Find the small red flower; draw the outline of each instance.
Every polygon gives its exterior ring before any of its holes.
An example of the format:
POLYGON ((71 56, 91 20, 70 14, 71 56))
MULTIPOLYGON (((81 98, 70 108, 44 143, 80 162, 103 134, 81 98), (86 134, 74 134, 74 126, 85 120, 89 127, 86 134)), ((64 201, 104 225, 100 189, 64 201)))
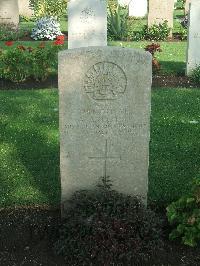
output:
POLYGON ((32 47, 28 47, 27 49, 30 53, 31 51, 32 53, 33 49, 32 47))
POLYGON ((16 47, 19 48, 17 49, 24 51, 27 49, 22 45, 20 45, 16 47))
POLYGON ((63 45, 64 43, 64 41, 62 40, 56 40, 52 43, 55 45, 63 45))
POLYGON ((56 39, 59 41, 63 41, 63 43, 65 39, 64 35, 59 35, 59 37, 58 35, 56 39))
POLYGON ((45 46, 45 42, 44 41, 40 43, 38 47, 40 48, 44 48, 45 46))
POLYGON ((14 42, 12 41, 6 41, 5 44, 7 46, 12 46, 14 42))

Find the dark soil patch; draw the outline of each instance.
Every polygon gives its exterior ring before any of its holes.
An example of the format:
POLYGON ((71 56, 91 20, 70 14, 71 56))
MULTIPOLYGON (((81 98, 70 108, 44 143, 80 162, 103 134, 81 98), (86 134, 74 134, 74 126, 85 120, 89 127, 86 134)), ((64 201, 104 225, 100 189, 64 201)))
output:
POLYGON ((32 79, 28 80, 25 82, 15 83, 8 80, 6 80, 0 79, 0 90, 26 90, 50 88, 58 88, 58 80, 57 76, 52 76, 47 79, 48 80, 42 81, 36 81, 32 79))
MULTIPOLYGON (((61 217, 59 208, 55 209, 45 207, 36 207, 29 207, 4 209, 0 210, 0 266, 19 266, 23 265, 28 266, 51 266, 56 265, 61 266, 70 264, 63 258, 55 255, 52 247, 58 237, 58 229, 61 223, 61 217)), ((170 242, 167 237, 169 229, 166 223, 166 227, 163 229, 165 237, 164 242, 164 250, 156 253, 146 262, 142 262, 134 265, 162 266, 170 266, 171 265, 176 266, 180 265, 189 266, 196 266, 200 265, 200 247, 194 248, 187 247, 182 245, 178 242, 170 242)), ((101 265, 107 265, 103 261, 101 265)), ((164 212, 159 214, 163 216, 164 212)))
MULTIPOLYGON (((25 82, 17 83, 12 82, 7 80, 0 79, 0 90, 20 90, 18 89, 25 90, 39 89, 50 88, 58 88, 58 77, 56 76, 51 76, 46 80, 41 82, 33 80, 29 80, 25 82)), ((188 88, 195 88, 200 87, 200 85, 197 85, 191 82, 191 81, 188 77, 184 76, 154 75, 153 78, 152 88, 158 88, 162 87, 175 88, 179 87, 188 88)))
POLYGON ((152 82, 152 86, 153 88, 158 87, 166 87, 171 88, 181 87, 188 88, 194 88, 199 87, 198 85, 193 83, 187 76, 183 76, 163 75, 154 75, 153 78, 152 82))

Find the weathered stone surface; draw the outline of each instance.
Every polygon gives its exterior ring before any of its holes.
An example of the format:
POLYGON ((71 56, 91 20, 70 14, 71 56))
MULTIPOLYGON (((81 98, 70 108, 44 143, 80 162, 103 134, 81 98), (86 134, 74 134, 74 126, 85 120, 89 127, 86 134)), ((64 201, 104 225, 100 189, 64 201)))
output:
POLYGON ((147 15, 147 0, 132 0, 129 5, 129 16, 138 17, 143 17, 147 15))
POLYGON ((186 69, 187 75, 190 75, 191 71, 198 65, 200 65, 200 48, 199 50, 200 44, 200 27, 199 29, 200 21, 200 0, 193 0, 191 3, 189 17, 189 25, 188 38, 187 57, 187 71, 186 69))
POLYGON ((68 49, 83 47, 94 46, 107 46, 107 19, 106 0, 71 0, 68 4, 68 49))
POLYGON ((185 13, 186 15, 189 11, 189 6, 191 2, 191 0, 186 0, 185 5, 185 13))
POLYGON ((19 13, 18 0, 0 0, 0 24, 12 24, 16 27, 18 26, 19 20, 19 13))
POLYGON ((148 186, 148 168, 150 129, 151 85, 151 70, 152 58, 150 54, 136 49, 113 47, 89 47, 64 51, 59 53, 59 88, 60 110, 60 130, 61 166, 62 200, 63 205, 75 190, 92 188, 101 176, 109 176, 113 182, 114 189, 128 194, 141 196, 146 203, 148 186))
MULTIPOLYGON (((149 27, 153 25, 153 24, 157 24, 162 23, 166 20, 168 21, 168 26, 172 29, 173 27, 173 20, 174 4, 174 0, 149 0, 149 6, 148 21, 148 25, 149 27)), ((172 31, 171 31, 170 35, 172 35, 172 31)))
POLYGON ((28 0, 18 0, 19 10, 19 14, 27 17, 30 17, 34 15, 34 13, 30 6, 30 1, 28 0))
POLYGON ((118 4, 122 6, 128 6, 131 0, 118 0, 118 4))

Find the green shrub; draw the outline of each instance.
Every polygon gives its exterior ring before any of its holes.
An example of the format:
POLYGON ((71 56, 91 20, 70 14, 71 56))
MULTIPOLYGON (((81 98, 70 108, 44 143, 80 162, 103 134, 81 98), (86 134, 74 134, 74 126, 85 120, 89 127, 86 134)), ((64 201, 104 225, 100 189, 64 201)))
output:
POLYGON ((200 84, 200 65, 196 67, 192 72, 190 76, 191 80, 198 85, 200 84))
POLYGON ((126 8, 124 8, 118 5, 115 11, 113 11, 109 6, 108 21, 108 39, 113 40, 124 40, 127 36, 128 26, 127 21, 128 23, 128 9, 126 8))
POLYGON ((42 17, 55 17, 60 18, 67 13, 67 4, 68 0, 31 0, 31 5, 34 11, 34 16, 38 19, 42 17))
POLYGON ((0 41, 15 40, 19 40, 21 37, 26 36, 30 33, 29 32, 22 30, 14 28, 15 27, 11 24, 0 24, 0 41))
POLYGON ((174 202, 167 207, 167 212, 168 222, 176 228, 172 230, 169 236, 170 239, 173 240, 177 238, 181 238, 183 244, 193 247, 200 243, 200 178, 195 178, 193 181, 193 187, 191 192, 187 195, 182 197, 177 201, 174 202))
POLYGON ((143 27, 142 32, 142 36, 143 36, 145 40, 162 41, 166 40, 169 35, 170 31, 170 28, 168 26, 167 21, 162 22, 164 23, 155 24, 148 28, 148 26, 146 25, 143 27))
POLYGON ((180 27, 179 32, 180 38, 183 42, 183 40, 187 40, 188 30, 186 28, 180 27))
POLYGON ((52 73, 53 69, 57 69, 57 55, 59 50, 62 49, 61 42, 57 40, 53 45, 46 46, 43 42, 37 47, 33 48, 31 47, 27 47, 20 45, 12 49, 6 50, 1 50, 0 55, 0 78, 9 80, 13 82, 23 82, 30 78, 32 78, 38 81, 43 81, 52 73))
POLYGON ((60 233, 60 238, 55 244, 55 249, 57 254, 62 254, 67 260, 70 265, 106 265, 134 265, 138 259, 144 258, 144 254, 150 255, 154 249, 158 250, 162 247, 161 228, 161 221, 151 209, 146 209, 138 198, 131 196, 126 196, 111 189, 111 184, 109 178, 101 178, 102 182, 93 190, 87 190, 77 191, 68 202, 64 221, 60 233))

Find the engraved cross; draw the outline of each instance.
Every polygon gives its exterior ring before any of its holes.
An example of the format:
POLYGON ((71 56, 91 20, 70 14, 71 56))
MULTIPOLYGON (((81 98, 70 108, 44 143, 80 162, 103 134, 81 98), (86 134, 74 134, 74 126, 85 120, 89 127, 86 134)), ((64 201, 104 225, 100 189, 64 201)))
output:
POLYGON ((104 162, 104 177, 107 177, 107 161, 112 159, 116 159, 121 160, 121 156, 117 157, 118 156, 109 156, 108 153, 108 142, 106 139, 105 147, 105 151, 103 156, 97 156, 87 157, 90 159, 103 160, 104 162))

